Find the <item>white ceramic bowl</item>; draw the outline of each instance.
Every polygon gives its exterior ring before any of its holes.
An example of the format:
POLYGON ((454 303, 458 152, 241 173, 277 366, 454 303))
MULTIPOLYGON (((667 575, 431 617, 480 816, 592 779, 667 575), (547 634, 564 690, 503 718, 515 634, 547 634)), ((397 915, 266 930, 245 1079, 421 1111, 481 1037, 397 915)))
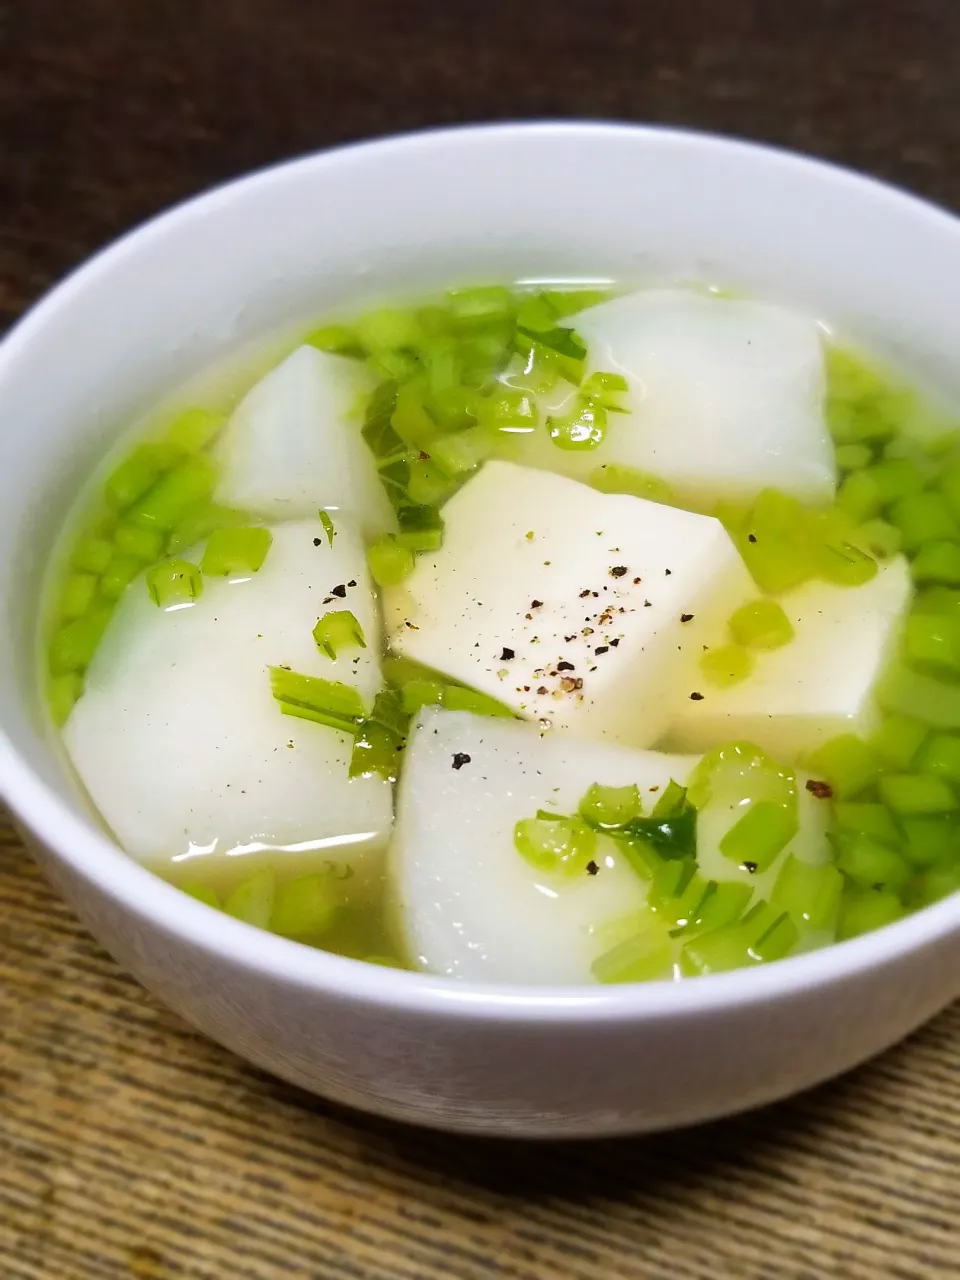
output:
POLYGON ((256 931, 181 895, 125 857, 91 819, 45 736, 35 684, 34 657, 37 581, 64 506, 121 425, 155 397, 240 343, 289 321, 371 297, 477 279, 610 276, 637 282, 676 277, 724 282, 810 309, 960 395, 960 221, 905 195, 824 164, 736 142, 658 129, 562 123, 431 132, 324 153, 254 175, 179 207, 100 254, 42 301, 0 347, 0 791, 28 832, 42 866, 98 939, 150 989, 200 1029, 263 1068, 340 1102, 406 1120, 452 1129, 547 1136, 634 1132, 690 1123, 766 1102, 816 1083, 882 1050, 960 995, 960 895, 870 936, 768 967, 682 983, 554 990, 475 986, 360 964, 256 931))

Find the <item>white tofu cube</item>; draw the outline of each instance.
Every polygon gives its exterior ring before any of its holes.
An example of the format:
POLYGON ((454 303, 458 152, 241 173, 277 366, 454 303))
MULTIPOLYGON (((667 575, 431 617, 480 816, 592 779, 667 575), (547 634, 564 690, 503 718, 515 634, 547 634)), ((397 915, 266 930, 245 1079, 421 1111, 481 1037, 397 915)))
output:
MULTIPOLYGON (((440 551, 421 555, 400 596, 402 618, 390 640, 396 651, 502 700, 519 714, 551 727, 640 747, 656 743, 700 681, 696 665, 705 645, 718 642, 730 612, 756 591, 727 533, 715 519, 631 497, 605 495, 557 475, 491 461, 444 506, 445 540, 440 551)), ((388 599, 388 617, 399 616, 396 601, 388 599)))
MULTIPOLYGON (((551 442, 545 424, 526 437, 516 435, 504 443, 504 457, 585 479, 599 466, 614 464, 648 472, 667 482, 681 501, 710 510, 718 499, 749 501, 763 488, 774 487, 812 504, 832 501, 836 479, 833 449, 823 412, 825 375, 820 331, 816 321, 769 304, 721 299, 686 290, 647 290, 599 304, 565 320, 587 345, 587 370, 620 373, 628 380, 627 415, 609 414, 605 439, 595 451, 566 453, 551 442)), ((572 388, 562 384, 544 400, 544 413, 563 413, 572 404, 572 388)))
MULTIPOLYGON (((338 516, 332 549, 316 519, 273 527, 273 544, 259 573, 231 580, 206 577, 200 599, 194 605, 164 612, 153 603, 141 576, 125 592, 87 675, 86 689, 64 727, 64 740, 75 770, 119 843, 142 862, 168 865, 194 858, 203 875, 225 855, 279 848, 281 857, 335 861, 374 875, 392 823, 391 785, 377 777, 348 779, 353 737, 330 728, 284 715, 271 692, 268 666, 277 665, 357 686, 369 707, 380 684, 380 626, 361 541, 346 519, 338 516), (319 617, 331 608, 350 608, 362 626, 367 648, 345 650, 333 661, 318 650, 311 631, 319 617)), ((188 558, 199 562, 201 548, 188 558)))
POLYGON ((571 815, 593 781, 617 787, 637 783, 648 813, 655 797, 650 788, 663 789, 672 778, 683 783, 696 760, 540 734, 533 725, 436 710, 423 712, 408 744, 399 792, 397 821, 389 858, 390 893, 411 960, 425 970, 467 980, 518 983, 555 984, 592 982, 591 963, 619 938, 615 929, 643 907, 648 887, 605 837, 600 839, 595 859, 598 872, 575 877, 536 870, 515 850, 514 825, 544 809, 571 815))
POLYGON ((780 597, 780 602, 795 630, 794 639, 780 649, 757 654, 755 670, 746 680, 722 690, 702 684, 703 701, 679 703, 679 714, 664 740, 674 749, 701 751, 731 740, 745 739, 755 743, 778 759, 789 763, 839 733, 870 733, 876 716, 872 689, 892 650, 909 605, 911 585, 907 561, 899 557, 881 566, 874 580, 853 589, 813 581, 780 597))
POLYGON ((368 539, 395 528, 395 518, 379 479, 375 461, 361 434, 363 401, 375 385, 371 374, 360 362, 322 352, 306 344, 293 352, 251 389, 232 415, 217 445, 217 457, 222 469, 216 500, 269 518, 282 520, 315 515, 319 508, 343 512, 356 521, 368 539))

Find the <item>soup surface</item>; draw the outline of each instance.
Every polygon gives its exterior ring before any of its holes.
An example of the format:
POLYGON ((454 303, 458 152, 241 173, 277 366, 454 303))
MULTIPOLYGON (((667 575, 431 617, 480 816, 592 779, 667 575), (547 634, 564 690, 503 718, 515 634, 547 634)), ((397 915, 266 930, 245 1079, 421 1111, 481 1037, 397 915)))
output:
POLYGON ((47 703, 74 771, 106 825, 129 854, 192 896, 249 924, 350 956, 472 980, 555 984, 672 979, 770 962, 883 926, 960 888, 960 436, 949 410, 802 314, 713 290, 485 286, 460 289, 424 304, 381 308, 278 341, 183 390, 137 426, 81 495, 51 568, 40 647, 47 703))

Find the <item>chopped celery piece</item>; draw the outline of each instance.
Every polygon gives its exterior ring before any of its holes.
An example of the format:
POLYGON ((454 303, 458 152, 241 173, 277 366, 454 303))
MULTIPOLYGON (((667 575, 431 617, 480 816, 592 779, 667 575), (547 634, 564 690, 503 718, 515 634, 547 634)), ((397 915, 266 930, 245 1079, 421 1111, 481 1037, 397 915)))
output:
POLYGON ((458 477, 476 469, 492 450, 493 442, 488 431, 482 427, 477 426, 437 438, 430 446, 430 457, 448 477, 458 477))
POLYGON ((602 829, 615 829, 623 827, 632 820, 641 816, 641 802, 638 787, 634 784, 618 787, 605 786, 598 783, 593 783, 580 801, 579 813, 589 825, 602 829))
POLYGON ((772 801, 795 811, 797 802, 797 785, 794 771, 779 764, 753 744, 746 742, 735 742, 715 748, 703 756, 690 776, 687 793, 690 803, 699 809, 713 800, 736 805, 749 801, 772 801))
POLYGON ((281 667, 269 667, 272 692, 284 713, 313 721, 350 734, 355 734, 364 717, 363 702, 357 690, 352 686, 290 671, 281 667))
POLYGON ((960 891, 960 860, 948 863, 938 864, 925 871, 920 879, 917 905, 930 905, 952 894, 960 891))
POLYGON ((114 543, 108 539, 95 534, 88 534, 78 540, 71 558, 71 565, 80 571, 99 575, 105 570, 114 553, 114 543))
POLYGON ((579 384, 582 376, 582 363, 586 356, 586 348, 572 329, 560 325, 549 329, 533 329, 528 325, 522 324, 522 317, 518 317, 517 332, 520 337, 532 340, 554 352, 572 364, 581 366, 574 380, 579 384))
POLYGON ((143 561, 138 557, 117 552, 112 558, 101 578, 99 588, 101 595, 108 600, 117 601, 132 581, 143 570, 143 561))
POLYGON ((899 499, 920 493, 925 486, 926 478, 913 460, 901 458, 886 458, 871 468, 871 473, 879 489, 882 503, 886 505, 899 499))
POLYGON ((129 519, 143 527, 169 532, 182 522, 192 509, 210 500, 216 479, 214 463, 203 454, 189 456, 164 473, 129 510, 129 519))
POLYGON ((898 665, 881 677, 876 693, 880 706, 886 711, 913 717, 930 726, 947 729, 960 729, 960 686, 938 680, 924 673, 898 665))
POLYGON ((926 738, 929 731, 926 725, 910 717, 902 715, 892 715, 884 718, 872 736, 870 742, 885 762, 900 770, 908 770, 926 738))
MULTIPOLYGON (((455 385, 432 393, 430 403, 431 412, 445 431, 457 431, 476 424, 480 415, 480 404, 477 389, 470 387, 455 385)), ((430 445, 436 443, 436 438, 430 445)))
POLYGON ((621 833, 616 833, 617 847, 638 876, 644 880, 652 880, 666 863, 664 859, 650 841, 642 837, 623 837, 621 833))
POLYGON ((398 543, 392 536, 387 536, 372 544, 367 550, 367 559, 371 575, 378 586, 385 587, 396 586, 413 572, 415 561, 413 552, 407 547, 398 543))
POLYGON ((952 782, 960 784, 960 735, 938 734, 931 735, 918 754, 916 766, 921 772, 939 775, 952 782))
POLYGON ((843 897, 838 928, 838 940, 848 940, 894 922, 903 916, 904 908, 898 896, 892 890, 862 889, 847 888, 843 897))
POLYGON ((275 878, 272 869, 264 868, 236 886, 224 901, 223 908, 225 913, 248 924, 264 929, 269 927, 275 899, 275 878))
POLYGON ((399 756, 400 740, 387 730, 383 725, 369 719, 362 722, 354 739, 349 770, 349 777, 365 776, 376 773, 392 783, 399 777, 399 756))
POLYGON ((467 711, 476 714, 508 718, 515 718, 512 709, 491 696, 470 688, 453 684, 449 684, 444 687, 442 705, 449 710, 467 711))
POLYGON ((847 472, 863 469, 871 463, 873 456, 872 450, 866 445, 861 443, 838 445, 835 451, 836 462, 839 470, 847 472))
POLYGON ((398 512, 399 533, 395 536, 397 544, 414 552, 437 550, 442 545, 443 535, 443 520, 438 510, 431 506, 404 506, 398 512))
POLYGON ((417 346, 423 338, 423 331, 415 313, 393 308, 382 308, 363 314, 354 326, 356 337, 361 345, 373 352, 398 350, 417 346))
POLYGON ((789 955, 799 940, 799 930, 788 913, 783 912, 764 934, 751 945, 751 955, 757 960, 767 963, 782 959, 789 955))
POLYGON ((635 468, 606 462, 590 472, 589 482, 592 487, 603 493, 618 494, 625 494, 668 505, 674 503, 674 495, 670 486, 664 481, 655 476, 635 468))
POLYGON ((738 865, 754 864, 759 872, 765 871, 800 829, 796 812, 770 801, 758 801, 725 834, 719 843, 720 853, 738 865))
POLYGON ((526 296, 521 302, 516 319, 519 329, 538 334, 548 332, 556 326, 559 316, 557 310, 542 291, 526 296))
MULTIPOLYGON (((678 933, 693 928, 705 903, 712 895, 713 888, 695 871, 688 879, 681 892, 671 897, 663 897, 654 892, 648 904, 658 917, 671 926, 671 932, 678 933)), ((654 886, 665 877, 662 870, 654 880, 654 886)), ((678 863, 674 862, 666 865, 676 867, 678 863)))
POLYGON ((901 833, 890 811, 883 805, 878 803, 839 801, 834 804, 834 818, 840 833, 862 834, 894 846, 901 842, 901 833))
POLYGON ((863 834, 841 841, 837 865, 840 871, 862 888, 889 888, 898 893, 904 889, 910 878, 911 870, 908 863, 887 845, 863 834))
POLYGON ((960 519, 960 459, 948 465, 942 473, 939 479, 939 488, 955 518, 960 519))
POLYGON ((693 856, 660 861, 653 871, 648 896, 648 905, 653 911, 662 912, 668 905, 680 899, 696 876, 702 894, 703 890, 702 879, 697 875, 696 862, 693 856))
POLYGON ((781 605, 774 600, 760 599, 745 604, 736 610, 729 620, 730 630, 737 644, 756 649, 775 649, 783 646, 793 638, 794 630, 781 605))
POLYGON ((931 817, 905 818, 902 823, 905 840, 903 851, 905 856, 913 866, 924 868, 947 859, 954 859, 960 842, 960 826, 955 815, 938 815, 931 817))
POLYGON ((878 754, 871 746, 855 735, 845 734, 834 738, 825 743, 807 758, 807 767, 814 776, 824 778, 830 785, 835 796, 840 799, 853 798, 876 782, 881 770, 882 762, 878 754))
POLYGON ((685 976, 696 976, 727 971, 748 966, 752 962, 747 943, 744 939, 740 924, 736 923, 696 935, 684 944, 680 960, 681 970, 685 976))
POLYGON ((318 936, 328 930, 337 913, 338 901, 332 889, 332 878, 329 874, 312 873, 293 880, 276 888, 269 926, 272 932, 295 939, 318 936))
POLYGON ((960 536, 960 527, 942 495, 928 491, 905 496, 893 504, 888 517, 901 531, 904 549, 910 552, 916 550, 925 543, 953 539, 960 536))
POLYGON ((800 503, 793 497, 768 488, 759 494, 738 538, 738 546, 749 571, 761 589, 772 594, 778 594, 800 584, 810 576, 814 567, 810 553, 806 514, 800 503))
POLYGON ((158 564, 147 571, 146 582, 149 593, 155 604, 164 609, 176 608, 191 604, 198 598, 202 590, 202 576, 198 566, 185 560, 171 559, 158 564))
POLYGON ((370 954, 362 957, 364 963, 401 970, 405 969, 407 966, 394 957, 388 955, 370 954))
POLYGON ((200 881, 192 881, 179 886, 182 892, 202 903, 216 909, 221 909, 220 897, 212 887, 200 881))
POLYGON ((933 668, 932 674, 942 671, 953 674, 960 673, 960 615, 920 613, 908 617, 904 631, 904 648, 907 659, 913 664, 923 668, 933 668))
POLYGON ((62 726, 68 718, 75 704, 83 693, 83 676, 77 671, 73 671, 50 678, 47 684, 47 694, 53 720, 57 726, 62 726))
POLYGON ((442 706, 445 688, 444 683, 439 679, 411 679, 403 684, 401 691, 403 709, 406 714, 412 716, 425 706, 442 706))
POLYGON ((553 309, 559 318, 575 314, 610 298, 612 291, 608 288, 594 288, 590 289, 578 288, 555 288, 542 291, 541 296, 553 309))
POLYGON ((419 506, 439 506, 450 496, 456 487, 456 483, 433 459, 435 454, 431 453, 430 458, 418 458, 409 463, 409 476, 407 486, 407 496, 410 502, 419 506))
POLYGON ((681 968, 684 973, 692 975, 726 971, 731 969, 784 958, 793 948, 799 939, 799 931, 788 914, 765 903, 758 903, 737 923, 699 934, 685 944, 681 957, 681 968))
POLYGON ((506 434, 529 434, 539 423, 539 410, 536 400, 525 390, 499 384, 491 395, 481 398, 476 404, 483 424, 489 429, 506 434))
POLYGON ((675 947, 668 934, 660 924, 651 924, 651 926, 624 940, 597 958, 591 967, 591 971, 598 981, 605 984, 630 983, 672 978, 675 947))
POLYGON ((536 817, 517 821, 514 830, 514 842, 517 852, 538 871, 561 871, 569 875, 584 874, 596 851, 596 833, 579 817, 554 816, 541 813, 536 817))
POLYGON ((319 649, 330 659, 336 659, 342 650, 350 648, 366 648, 366 643, 361 625, 350 610, 338 610, 325 613, 318 621, 313 630, 313 637, 319 649))
POLYGON ((627 381, 622 375, 608 372, 595 372, 583 381, 580 388, 581 398, 594 402, 613 412, 626 412, 622 399, 629 389, 627 381))
POLYGON ((721 883, 711 881, 706 892, 697 909, 695 918, 688 926, 685 932, 689 933, 694 929, 704 932, 733 924, 741 918, 753 894, 753 888, 748 884, 729 881, 721 883))
POLYGON ((365 354, 364 349, 354 331, 347 326, 336 324, 332 324, 319 327, 309 332, 304 338, 304 343, 323 351, 353 357, 361 357, 365 354))
POLYGON ((218 529, 235 527, 249 523, 249 515, 228 507, 210 503, 191 510, 186 516, 167 537, 165 551, 168 556, 176 556, 190 550, 218 529))
POLYGON ((516 305, 513 295, 507 288, 500 286, 486 286, 459 289, 449 292, 447 296, 449 311, 455 323, 460 327, 486 326, 493 322, 500 322, 511 319, 516 305))
POLYGON ((938 586, 934 585, 926 588, 916 594, 913 603, 913 611, 917 613, 955 613, 960 612, 960 592, 947 586, 938 586))
POLYGON ((959 808, 956 795, 948 783, 941 777, 931 774, 888 774, 880 778, 879 786, 882 799, 895 814, 906 816, 914 816, 947 812, 959 808))
POLYGON ((248 526, 214 530, 208 539, 201 562, 202 572, 213 576, 229 576, 233 574, 257 572, 261 568, 273 541, 273 536, 269 529, 258 526, 248 526))
POLYGON ((117 527, 115 534, 115 544, 118 551, 137 558, 145 564, 156 560, 162 555, 164 548, 164 539, 159 531, 142 528, 129 522, 121 522, 117 527))
POLYGON ((84 573, 73 573, 67 577, 61 589, 57 611, 60 618, 65 621, 80 617, 92 605, 97 589, 98 582, 95 575, 84 573))
POLYGON ((854 535, 859 546, 874 558, 887 559, 897 554, 902 549, 903 537, 899 528, 882 519, 876 518, 861 524, 854 535))
POLYGON ((336 532, 333 520, 329 513, 324 510, 320 510, 318 514, 320 522, 326 536, 328 546, 333 547, 336 532))
POLYGON ((881 489, 871 469, 853 472, 844 478, 837 493, 837 503, 839 507, 857 521, 861 522, 877 516, 883 505, 881 489))
POLYGON ((180 455, 180 451, 172 445, 150 443, 139 445, 119 464, 107 479, 104 486, 106 497, 119 508, 124 509, 132 505, 145 494, 180 455))
POLYGON ((398 388, 395 383, 389 381, 376 386, 367 403, 361 435, 381 466, 389 459, 405 454, 406 446, 393 427, 391 420, 396 404, 398 388))
POLYGON ((606 409, 601 405, 584 401, 579 403, 573 412, 565 417, 552 417, 547 420, 550 438, 557 447, 567 451, 585 451, 597 448, 603 440, 606 428, 606 409))
POLYGON ((811 865, 790 854, 785 860, 779 872, 771 894, 771 905, 789 913, 792 919, 812 930, 835 931, 837 924, 844 885, 843 876, 832 864, 811 865))
POLYGON ((960 585, 960 544, 955 542, 940 541, 924 543, 911 563, 911 571, 914 581, 925 584, 934 583, 955 586, 960 585))
POLYGON ((420 449, 429 444, 438 433, 438 426, 428 413, 425 404, 425 389, 418 381, 412 381, 403 385, 398 389, 391 420, 394 431, 405 444, 420 449))
POLYGON ((387 685, 376 694, 368 721, 379 725, 398 741, 404 737, 407 731, 409 718, 403 707, 401 693, 394 687, 387 685))
POLYGON ((754 659, 748 650, 736 644, 728 644, 711 649, 701 655, 699 665, 704 677, 714 686, 720 688, 729 687, 749 677, 754 667, 754 659))
POLYGON ((861 586, 876 576, 878 570, 877 561, 853 542, 844 541, 834 544, 826 542, 817 547, 815 557, 817 575, 825 581, 844 586, 861 586))
POLYGON ((226 425, 226 415, 202 408, 191 408, 183 411, 175 418, 166 431, 166 441, 186 453, 195 453, 205 449, 226 425))
POLYGON ((52 637, 49 655, 50 669, 53 675, 64 675, 85 669, 92 659, 110 619, 113 606, 105 605, 96 605, 84 614, 61 625, 52 637))

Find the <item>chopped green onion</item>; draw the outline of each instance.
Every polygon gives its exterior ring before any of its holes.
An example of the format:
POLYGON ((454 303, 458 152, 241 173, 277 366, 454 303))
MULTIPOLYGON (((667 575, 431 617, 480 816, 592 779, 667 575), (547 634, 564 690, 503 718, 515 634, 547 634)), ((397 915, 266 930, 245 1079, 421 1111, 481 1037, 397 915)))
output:
POLYGON ((759 801, 751 806, 726 833, 720 841, 719 848, 721 853, 739 866, 749 863, 755 864, 758 871, 765 871, 799 830, 797 815, 782 805, 771 801, 759 801))
POLYGON ((114 543, 108 539, 94 534, 89 534, 78 540, 71 559, 71 565, 79 571, 100 575, 106 568, 114 553, 114 543))
POLYGON ((569 451, 581 451, 594 449, 602 443, 606 427, 606 409, 601 405, 581 402, 570 416, 548 419, 549 435, 556 447, 569 451))
POLYGON ((180 451, 172 445, 166 444, 149 443, 138 446, 119 464, 107 479, 104 486, 105 493, 109 501, 122 509, 129 507, 144 495, 158 479, 180 456, 180 451))
POLYGON ((432 453, 430 459, 416 459, 408 464, 407 497, 410 503, 420 506, 436 507, 443 503, 452 493, 456 487, 456 482, 439 466, 434 462, 432 453))
POLYGON ((83 671, 91 661, 109 622, 112 608, 106 605, 95 605, 86 613, 63 624, 54 634, 51 641, 49 657, 50 669, 53 675, 64 675, 77 671, 83 671))
POLYGON ((415 313, 393 308, 384 308, 363 314, 354 326, 357 340, 369 351, 384 352, 416 347, 423 338, 423 331, 415 313))
POLYGON ((904 908, 899 898, 893 891, 885 889, 872 889, 860 890, 848 888, 843 897, 837 936, 839 940, 847 940, 894 922, 903 916, 904 908))
POLYGON ((415 561, 413 552, 407 547, 398 543, 394 537, 388 536, 369 546, 367 552, 368 567, 375 583, 381 587, 390 587, 398 585, 413 572, 415 561))
POLYGON ((277 888, 268 926, 273 933, 292 938, 313 938, 326 932, 335 919, 339 904, 336 896, 332 891, 331 876, 320 873, 312 873, 293 880, 277 888))
POLYGON ((953 860, 960 840, 960 828, 955 815, 939 815, 931 817, 903 818, 902 824, 905 840, 904 855, 914 867, 925 868, 948 859, 953 860))
POLYGON ((67 673, 51 677, 47 683, 47 696, 54 722, 59 728, 66 722, 75 704, 82 695, 84 686, 83 677, 78 671, 72 671, 67 673))
POLYGON ((290 671, 281 667, 269 667, 272 694, 280 704, 283 713, 312 721, 354 735, 364 718, 363 702, 357 690, 352 686, 290 671))
POLYGON ((269 529, 258 526, 248 526, 214 530, 209 537, 202 557, 201 566, 203 573, 213 576, 225 576, 258 572, 262 566, 273 541, 273 535, 269 529))
POLYGON ((675 946, 662 926, 652 924, 648 928, 624 940, 598 957, 591 966, 591 972, 598 981, 605 984, 630 983, 672 978, 675 946))
POLYGON ((161 563, 148 570, 146 576, 146 585, 152 600, 162 609, 173 609, 193 604, 202 592, 202 576, 198 566, 185 560, 173 559, 161 563))
POLYGON ((224 912, 248 924, 264 929, 269 927, 275 899, 275 881, 274 872, 268 868, 264 868, 239 884, 228 896, 223 905, 224 912))
POLYGON ((329 547, 333 546, 336 533, 335 527, 332 519, 328 512, 324 510, 320 510, 318 514, 320 522, 324 530, 329 547))
POLYGON ((947 729, 960 729, 960 687, 906 667, 898 665, 882 676, 876 690, 876 696, 881 707, 887 711, 913 717, 930 726, 947 729))
POLYGON ((720 688, 729 687, 749 677, 753 670, 754 660, 749 651, 735 644, 728 644, 711 649, 701 655, 699 664, 704 677, 714 686, 720 688))
POLYGON ((955 586, 960 585, 960 543, 943 541, 924 543, 911 563, 911 571, 914 581, 921 583, 934 583, 955 586))
POLYGON ((606 372, 595 372, 583 381, 580 388, 580 397, 589 402, 594 402, 613 412, 626 412, 621 399, 629 390, 627 381, 622 375, 606 372))
POLYGON ((596 850, 596 833, 578 817, 556 816, 540 814, 535 818, 519 820, 514 826, 514 844, 518 853, 537 870, 544 871, 560 870, 569 875, 584 873, 596 850))
POLYGON ((907 620, 904 631, 904 648, 907 659, 922 669, 932 668, 931 674, 945 671, 950 674, 960 673, 960 615, 920 613, 910 616, 907 620))
POLYGON ((216 479, 216 472, 213 462, 203 454, 189 456, 159 477, 155 482, 129 509, 129 519, 142 527, 169 532, 182 522, 192 509, 210 500, 216 479))
POLYGON ((163 552, 164 546, 163 536, 159 531, 143 528, 128 522, 121 522, 117 527, 114 537, 117 550, 125 554, 135 557, 144 563, 149 563, 159 558, 163 552))
POLYGON ((614 829, 623 827, 634 819, 640 817, 642 809, 639 792, 636 784, 619 787, 605 786, 594 782, 580 801, 579 813, 589 825, 602 829, 614 829))
POLYGON ((628 840, 646 840, 660 856, 671 859, 683 858, 696 853, 696 809, 690 801, 686 789, 672 781, 669 785, 649 818, 639 817, 630 820, 621 830, 628 840))
POLYGON ((313 630, 313 637, 319 649, 331 659, 336 659, 341 651, 348 648, 366 648, 366 643, 361 625, 350 610, 338 610, 325 613, 318 621, 313 630))
POLYGON ((108 600, 117 601, 132 581, 144 569, 140 557, 118 553, 112 557, 101 578, 99 588, 101 595, 108 600))
POLYGON ((904 547, 908 552, 916 550, 926 543, 953 539, 960 536, 960 527, 942 495, 928 491, 914 494, 901 498, 891 508, 889 518, 901 531, 904 547))
POLYGON ((850 880, 864 888, 889 888, 899 893, 904 889, 911 875, 911 869, 907 862, 888 846, 865 835, 859 835, 841 841, 837 866, 850 880))
POLYGON ((855 735, 847 734, 834 738, 823 744, 807 758, 807 766, 814 778, 824 778, 830 785, 836 798, 842 799, 853 798, 875 783, 881 771, 882 763, 877 753, 871 746, 855 735))
POLYGON ((629 467, 611 463, 605 463, 596 468, 590 473, 589 482, 592 487, 603 493, 616 494, 624 494, 671 506, 675 502, 673 491, 666 482, 651 474, 629 467))
POLYGON ((913 816, 946 812, 959 808, 957 797, 947 782, 941 777, 930 774, 888 774, 880 778, 879 786, 882 799, 895 814, 906 816, 913 816))
POLYGON ((499 286, 486 286, 460 289, 449 292, 447 296, 449 311, 455 323, 461 327, 483 326, 508 320, 512 317, 515 306, 514 296, 509 289, 499 286))
POLYGON ((960 784, 960 736, 936 733, 931 735, 918 755, 916 765, 921 772, 935 774, 941 776, 949 781, 960 784))
POLYGON ((66 621, 82 616, 92 604, 97 590, 98 581, 95 575, 84 573, 74 573, 67 577, 60 592, 57 613, 62 620, 66 621))
POLYGON ((870 740, 872 745, 886 763, 902 771, 908 770, 927 736, 929 730, 925 724, 908 716, 894 714, 884 718, 870 740))
POLYGON ((493 442, 487 430, 478 426, 440 437, 430 444, 430 457, 448 477, 458 477, 476 469, 493 449, 493 442))
POLYGON ((794 630, 782 607, 778 602, 768 599, 759 599, 747 603, 736 610, 729 620, 730 630, 737 644, 756 649, 776 649, 788 643, 794 637, 794 630))
POLYGON ((833 813, 836 824, 841 833, 863 834, 893 846, 898 846, 902 838, 900 830, 889 810, 883 805, 878 803, 839 801, 833 805, 833 813))
POLYGON ((399 531, 396 536, 396 541, 399 546, 415 552, 437 550, 442 545, 443 535, 443 520, 438 510, 430 506, 404 506, 398 513, 399 531))
POLYGON ((199 881, 191 881, 179 886, 182 892, 207 906, 217 909, 221 909, 220 897, 211 886, 199 881))
POLYGON ((438 433, 438 426, 426 410, 424 387, 417 381, 411 381, 399 387, 391 420, 394 431, 406 445, 421 449, 430 443, 438 433))
POLYGON ((752 885, 731 881, 720 883, 711 880, 708 890, 697 909, 695 917, 686 928, 685 933, 689 934, 695 929, 703 932, 733 924, 741 918, 753 894, 752 885))
POLYGON ((886 521, 876 518, 859 525, 854 536, 858 545, 873 558, 888 559, 898 553, 902 549, 903 537, 900 529, 886 521))
MULTIPOLYGON (((209 503, 189 511, 185 517, 167 537, 165 551, 168 556, 178 556, 192 549, 218 529, 235 527, 248 524, 250 517, 245 513, 221 505, 209 503)), ((149 535, 150 531, 143 530, 149 535)))
POLYGON ((202 408, 190 408, 180 413, 169 426, 166 433, 166 441, 186 453, 196 453, 206 448, 226 424, 226 415, 202 408))

